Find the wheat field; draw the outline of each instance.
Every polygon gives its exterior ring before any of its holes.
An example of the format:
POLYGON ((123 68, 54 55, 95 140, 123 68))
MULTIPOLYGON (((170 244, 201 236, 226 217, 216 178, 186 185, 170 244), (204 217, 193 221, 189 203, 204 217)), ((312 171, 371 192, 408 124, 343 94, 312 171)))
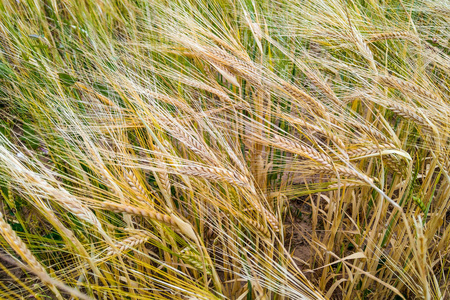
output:
POLYGON ((275 299, 450 299, 450 1, 443 0, 1 0, 0 13, 0 299, 275 299))

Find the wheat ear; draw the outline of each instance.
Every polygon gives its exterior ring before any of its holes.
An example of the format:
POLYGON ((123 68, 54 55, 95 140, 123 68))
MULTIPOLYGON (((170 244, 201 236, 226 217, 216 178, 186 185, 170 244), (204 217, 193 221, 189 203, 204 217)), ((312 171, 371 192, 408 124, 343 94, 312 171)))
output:
POLYGON ((89 94, 93 95, 102 102, 107 105, 113 107, 117 107, 117 105, 106 97, 100 94, 91 88, 87 86, 80 82, 77 82, 73 85, 76 87, 82 90, 84 90, 88 92, 89 94))
POLYGON ((389 109, 398 115, 407 119, 413 120, 414 121, 429 130, 433 131, 432 127, 430 125, 424 118, 413 111, 411 109, 397 103, 392 102, 387 105, 388 109, 389 109))
MULTIPOLYGON (((264 236, 269 237, 270 237, 270 232, 261 224, 256 221, 251 219, 243 215, 239 217, 241 218, 247 223, 256 229, 260 232, 263 233, 264 236)), ((276 231, 278 231, 277 229, 276 231)))
POLYGON ((397 174, 401 176, 405 175, 406 171, 405 167, 394 158, 388 156, 383 158, 383 161, 386 165, 389 168, 397 174))
POLYGON ((334 169, 329 167, 331 166, 310 166, 309 168, 313 170, 321 173, 328 174, 332 175, 337 173, 344 176, 357 179, 368 183, 373 183, 373 179, 364 174, 361 173, 353 170, 347 167, 339 166, 335 165, 334 169))
POLYGON ((416 37, 416 36, 408 32, 404 31, 399 31, 401 32, 389 32, 377 34, 372 34, 366 42, 367 43, 371 43, 384 40, 395 39, 406 39, 416 43, 420 40, 416 37))
POLYGON ((111 256, 116 254, 120 254, 127 250, 133 248, 138 245, 142 244, 148 241, 150 237, 149 235, 142 232, 138 232, 138 233, 132 236, 130 236, 119 242, 114 245, 114 247, 109 247, 106 249, 107 253, 106 254, 107 256, 111 256))
POLYGON ((345 143, 337 136, 335 134, 315 125, 309 123, 299 118, 294 118, 287 116, 283 116, 283 119, 284 118, 290 122, 290 123, 298 125, 309 130, 317 132, 321 134, 332 141, 341 149, 345 151, 346 147, 345 143))
POLYGON ((331 166, 331 159, 327 156, 319 152, 312 148, 293 141, 285 138, 278 135, 274 135, 272 145, 278 148, 286 149, 286 151, 300 155, 300 156, 308 158, 321 164, 327 166, 331 166))
POLYGON ((211 159, 208 155, 209 151, 206 147, 191 135, 187 133, 186 132, 175 125, 165 125, 166 129, 169 130, 173 137, 174 137, 184 144, 187 147, 197 155, 206 159, 211 159))
POLYGON ((366 125, 361 123, 355 122, 350 122, 353 127, 354 125, 357 129, 358 128, 363 131, 367 135, 369 135, 379 143, 390 143, 390 141, 382 132, 371 126, 366 125))
POLYGON ((164 164, 159 164, 161 171, 157 172, 157 178, 161 184, 161 190, 165 196, 170 198, 171 192, 171 186, 170 179, 165 166, 164 164))
POLYGON ((178 100, 162 94, 160 93, 154 92, 147 89, 143 89, 145 90, 142 90, 142 93, 150 97, 160 101, 163 102, 170 104, 176 107, 185 111, 191 112, 193 111, 191 107, 182 102, 178 100))
MULTIPOLYGON (((192 247, 187 247, 181 251, 181 259, 193 267, 197 270, 202 272, 204 269, 204 265, 203 261, 200 256, 197 252, 192 250, 192 247)), ((211 275, 211 270, 210 272, 209 268, 205 268, 208 275, 211 275)))
POLYGON ((414 94, 426 97, 440 103, 442 101, 439 97, 425 89, 420 87, 415 84, 408 82, 396 77, 388 75, 379 75, 378 78, 378 82, 382 84, 387 86, 405 91, 414 94))
POLYGON ((0 146, 0 151, 4 152, 10 160, 10 162, 13 166, 15 175, 22 180, 26 180, 30 183, 34 184, 49 195, 51 195, 55 200, 58 203, 73 214, 81 219, 86 221, 95 226, 102 232, 102 227, 100 222, 91 210, 85 207, 78 199, 73 196, 66 190, 60 187, 56 188, 52 186, 38 174, 32 171, 27 168, 7 151, 4 147, 0 146))
POLYGON ((209 50, 214 49, 216 49, 226 53, 229 55, 227 51, 223 50, 222 48, 229 50, 231 52, 240 60, 244 62, 250 60, 247 53, 244 51, 239 51, 235 48, 230 45, 226 42, 216 36, 216 35, 205 32, 205 36, 209 37, 212 41, 213 41, 218 45, 223 47, 221 48, 213 47, 204 47, 209 50))
MULTIPOLYGON (((388 149, 392 149, 396 150, 397 148, 391 143, 385 143, 387 144, 376 145, 364 147, 348 152, 349 157, 354 159, 363 158, 370 156, 377 155, 381 154, 381 151, 388 149)), ((383 156, 383 160, 387 166, 399 175, 403 175, 404 173, 403 169, 400 163, 396 161, 393 157, 389 156, 383 156)))
POLYGON ((137 207, 129 205, 120 204, 112 202, 103 202, 102 207, 106 210, 119 213, 126 213, 134 215, 142 216, 156 221, 168 224, 174 226, 178 227, 183 234, 195 241, 197 240, 196 234, 192 228, 191 224, 184 221, 179 217, 174 214, 169 215, 163 214, 153 210, 142 208, 137 207))
POLYGON ((224 66, 219 63, 215 63, 211 62, 211 64, 227 81, 238 87, 240 87, 240 85, 235 75, 231 72, 224 66))
POLYGON ((305 69, 304 72, 305 74, 312 83, 315 86, 319 89, 331 100, 336 104, 340 105, 341 101, 339 100, 334 92, 329 85, 324 82, 322 78, 319 77, 319 75, 312 71, 305 69))
MULTIPOLYGON (((278 220, 273 214, 260 204, 257 202, 255 203, 253 202, 251 203, 254 209, 261 215, 265 217, 268 223, 273 228, 275 232, 279 232, 279 228, 280 228, 278 220)), ((261 227, 258 225, 253 221, 249 219, 246 219, 243 215, 244 220, 248 221, 251 225, 255 225, 256 229, 257 228, 261 227)), ((261 232, 265 233, 265 229, 261 229, 261 232)))
POLYGON ((144 208, 141 208, 125 204, 121 204, 112 202, 103 202, 102 205, 103 208, 109 211, 120 213, 127 213, 133 215, 141 216, 152 219, 157 221, 176 226, 176 222, 168 215, 163 214, 156 211, 144 208))
POLYGON ((327 187, 330 189, 335 189, 344 187, 347 188, 355 188, 365 186, 369 185, 368 184, 364 182, 359 181, 355 182, 347 182, 343 181, 345 182, 336 183, 329 186, 327 187))
POLYGON ((312 97, 295 86, 283 80, 281 80, 281 86, 287 94, 297 100, 300 100, 305 103, 312 108, 316 112, 327 119, 329 119, 329 117, 325 108, 321 103, 317 101, 312 97))
POLYGON ((87 208, 77 199, 66 190, 61 188, 55 188, 46 181, 36 174, 30 171, 26 173, 30 179, 39 185, 42 189, 55 198, 56 202, 63 206, 65 208, 80 219, 88 222, 96 227, 102 232, 102 227, 100 222, 91 210, 87 208))
MULTIPOLYGON (((223 180, 230 183, 235 184, 239 186, 245 187, 250 189, 252 193, 255 193, 255 190, 246 177, 236 172, 234 172, 220 168, 197 166, 181 166, 177 168, 178 173, 179 172, 186 175, 202 177, 211 180, 218 181, 223 180)), ((279 225, 278 221, 275 216, 271 213, 265 208, 258 204, 254 204, 255 209, 261 214, 265 216, 275 231, 279 231, 279 225)))
POLYGON ((236 172, 230 171, 222 168, 212 167, 207 167, 196 165, 192 166, 188 166, 184 165, 185 166, 180 166, 176 168, 176 171, 182 174, 186 175, 202 177, 208 179, 216 181, 221 181, 221 180, 244 187, 252 188, 252 187, 246 177, 236 172))
POLYGON ((300 144, 286 139, 279 136, 275 136, 274 139, 276 146, 287 150, 293 153, 296 153, 304 157, 306 157, 321 164, 323 166, 316 166, 310 167, 323 173, 334 174, 336 171, 340 174, 351 177, 359 179, 365 182, 374 182, 371 178, 365 175, 355 171, 347 167, 341 166, 333 166, 332 161, 329 157, 309 147, 304 146, 300 144))
POLYGON ((413 218, 416 229, 416 235, 417 235, 415 251, 415 256, 419 273, 422 286, 421 290, 423 299, 432 299, 431 295, 430 288, 428 281, 429 275, 428 277, 428 272, 427 268, 428 264, 427 260, 428 246, 427 239, 425 235, 424 236, 424 231, 421 217, 419 215, 417 219, 413 218))
POLYGON ((370 65, 372 69, 375 73, 378 73, 375 62, 373 54, 368 45, 364 40, 361 34, 355 27, 351 26, 351 29, 353 34, 353 38, 357 47, 359 51, 361 51, 364 57, 368 60, 370 65))
POLYGON ((262 206, 256 205, 255 208, 258 212, 266 217, 267 221, 273 228, 275 232, 279 232, 279 223, 277 218, 269 211, 264 207, 262 206))
POLYGON ((150 205, 153 205, 153 201, 148 197, 148 194, 145 189, 139 181, 135 174, 131 171, 129 170, 125 172, 124 172, 127 179, 128 183, 134 192, 137 199, 150 205))
POLYGON ((7 242, 22 259, 27 262, 27 263, 38 277, 45 283, 52 292, 56 295, 57 299, 64 300, 60 293, 57 289, 50 281, 51 277, 50 276, 45 269, 31 252, 26 245, 15 232, 11 227, 5 220, 2 213, 0 213, 0 229, 1 233, 7 242))
POLYGON ((196 88, 204 90, 219 97, 220 99, 225 101, 229 103, 234 103, 232 100, 228 95, 228 94, 221 90, 214 88, 209 85, 197 80, 191 79, 177 78, 178 81, 185 84, 193 87, 196 88))
POLYGON ((250 63, 252 62, 245 61, 241 59, 235 57, 222 49, 209 47, 204 47, 202 50, 202 54, 208 57, 212 61, 219 64, 227 67, 233 70, 252 82, 255 82, 259 84, 258 80, 261 76, 261 72, 250 63))
POLYGON ((352 169, 347 167, 341 166, 335 166, 337 172, 345 176, 355 178, 367 183, 373 183, 374 181, 373 179, 366 175, 362 173, 355 171, 352 169))
POLYGON ((382 151, 388 149, 398 149, 391 143, 385 143, 383 144, 375 145, 359 147, 358 149, 352 150, 347 152, 349 157, 355 158, 356 157, 363 157, 375 154, 379 154, 381 150, 382 151))

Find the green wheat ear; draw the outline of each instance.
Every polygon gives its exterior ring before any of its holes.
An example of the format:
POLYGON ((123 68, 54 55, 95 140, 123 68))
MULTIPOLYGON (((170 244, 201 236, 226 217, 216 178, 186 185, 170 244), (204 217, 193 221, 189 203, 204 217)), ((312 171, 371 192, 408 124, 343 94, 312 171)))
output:
POLYGON ((413 201, 414 201, 421 210, 421 211, 425 213, 427 209, 426 205, 423 202, 420 197, 412 196, 413 201))
MULTIPOLYGON (((181 251, 181 259, 188 264, 194 268, 198 271, 203 272, 204 270, 204 262, 201 257, 199 253, 193 247, 189 246, 187 247, 181 251)), ((206 265, 208 266, 205 266, 207 275, 211 275, 212 274, 210 268, 210 266, 206 265)))

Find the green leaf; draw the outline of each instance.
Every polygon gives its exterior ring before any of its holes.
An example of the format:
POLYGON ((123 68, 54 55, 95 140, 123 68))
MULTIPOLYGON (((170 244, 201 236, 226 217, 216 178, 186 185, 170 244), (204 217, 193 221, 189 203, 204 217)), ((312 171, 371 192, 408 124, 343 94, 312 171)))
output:
POLYGON ((65 73, 58 73, 58 74, 60 80, 63 84, 71 86, 72 85, 76 82, 78 81, 76 77, 70 75, 65 73))

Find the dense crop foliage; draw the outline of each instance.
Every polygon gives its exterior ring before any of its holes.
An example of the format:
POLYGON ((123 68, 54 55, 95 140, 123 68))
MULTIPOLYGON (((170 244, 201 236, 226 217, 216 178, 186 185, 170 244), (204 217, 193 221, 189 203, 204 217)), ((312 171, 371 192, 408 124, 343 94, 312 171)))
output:
POLYGON ((319 0, 168 0, 2 0, 0 6, 0 295, 6 299, 249 299, 449 299, 450 205, 450 3, 446 0, 319 0))

